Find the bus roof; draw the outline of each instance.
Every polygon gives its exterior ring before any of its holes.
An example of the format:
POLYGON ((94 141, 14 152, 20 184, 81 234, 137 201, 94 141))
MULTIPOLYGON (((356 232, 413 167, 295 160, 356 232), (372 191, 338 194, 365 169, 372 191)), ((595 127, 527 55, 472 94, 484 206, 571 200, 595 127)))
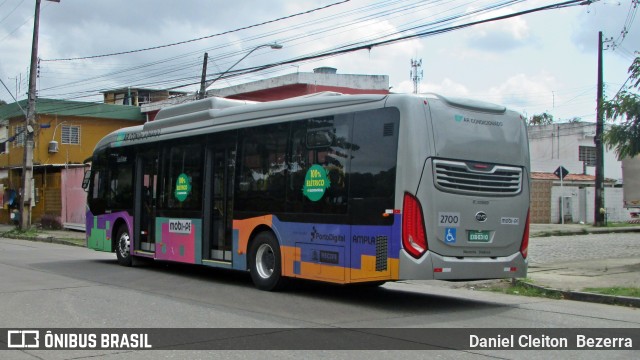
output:
POLYGON ((96 150, 108 146, 117 147, 202 134, 239 128, 250 122, 253 127, 276 121, 285 121, 294 120, 306 113, 318 113, 309 116, 323 116, 323 111, 329 113, 338 108, 378 103, 383 106, 389 98, 418 98, 442 101, 449 106, 497 114, 505 113, 506 108, 494 104, 465 99, 451 98, 433 94, 371 94, 347 95, 331 92, 326 92, 282 100, 261 103, 255 102, 212 97, 162 109, 153 121, 147 122, 143 125, 120 129, 106 136, 96 146, 96 150))
POLYGON ((212 97, 162 109, 157 115, 155 120, 147 122, 143 125, 119 129, 104 137, 96 146, 96 150, 109 146, 117 147, 125 145, 135 144, 225 130, 241 127, 244 122, 277 117, 284 121, 289 117, 295 118, 298 114, 376 102, 384 101, 388 95, 345 95, 327 92, 326 93, 261 103, 212 97))

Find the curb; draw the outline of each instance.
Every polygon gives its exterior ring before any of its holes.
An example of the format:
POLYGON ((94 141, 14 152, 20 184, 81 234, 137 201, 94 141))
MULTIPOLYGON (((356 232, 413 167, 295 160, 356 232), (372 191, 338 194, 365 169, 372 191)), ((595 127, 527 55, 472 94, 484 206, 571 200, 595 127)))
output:
POLYGON ((5 233, 1 233, 0 237, 23 240, 38 242, 52 243, 56 244, 72 246, 80 247, 84 247, 84 245, 78 244, 74 242, 56 238, 51 236, 45 237, 22 236, 5 233))
POLYGON ((561 296, 562 299, 605 304, 614 305, 619 305, 631 307, 640 308, 640 298, 608 295, 586 292, 560 290, 537 285, 522 281, 523 280, 516 280, 516 284, 526 287, 543 291, 561 296))
POLYGON ((590 234, 620 233, 640 232, 640 227, 631 227, 609 228, 586 228, 578 230, 560 230, 542 231, 538 233, 531 233, 530 236, 532 238, 540 237, 561 236, 585 235, 590 234))

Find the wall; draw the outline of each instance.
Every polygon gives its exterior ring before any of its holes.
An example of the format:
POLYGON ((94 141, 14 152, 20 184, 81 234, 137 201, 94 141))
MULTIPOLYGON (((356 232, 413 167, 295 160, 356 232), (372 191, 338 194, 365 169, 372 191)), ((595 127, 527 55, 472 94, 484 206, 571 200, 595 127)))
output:
POLYGON ((530 218, 532 223, 549 223, 551 220, 551 208, 550 204, 551 196, 552 181, 537 181, 533 180, 531 184, 531 193, 530 218))
MULTIPOLYGON (((534 172, 553 172, 560 165, 564 166, 571 174, 584 174, 595 175, 595 167, 591 166, 584 168, 583 162, 579 160, 579 146, 594 146, 595 123, 573 123, 557 124, 537 126, 529 126, 528 131, 531 159, 531 167, 534 172)), ((622 180, 621 162, 617 158, 613 150, 608 150, 605 146, 604 155, 604 177, 620 181, 622 180)))
MULTIPOLYGON (((551 223, 560 223, 560 198, 561 194, 571 199, 571 213, 573 222, 583 222, 588 224, 592 224, 594 220, 594 187, 581 188, 574 186, 564 186, 562 192, 560 186, 553 186, 551 193, 551 223)), ((631 220, 630 211, 622 207, 623 192, 623 188, 614 188, 606 187, 605 192, 604 201, 607 212, 607 222, 625 222, 631 220)))
POLYGON ((86 208, 86 193, 82 187, 82 182, 84 177, 85 167, 75 168, 61 169, 61 182, 62 186, 61 195, 61 221, 64 227, 68 228, 85 230, 86 208))
MULTIPOLYGON (((108 120, 88 118, 84 117, 39 115, 39 124, 49 124, 51 127, 38 129, 36 133, 34 152, 34 165, 66 164, 70 163, 80 164, 92 155, 96 143, 104 136, 118 129, 141 124, 143 122, 110 119, 108 120), (62 125, 80 126, 80 144, 61 144, 62 125), (59 143, 59 151, 55 153, 48 153, 48 145, 53 139, 59 143)), ((11 142, 8 154, 0 154, 0 168, 15 167, 22 167, 24 159, 24 146, 15 147, 11 142)), ((10 136, 14 134, 15 125, 22 125, 23 121, 19 119, 12 119, 9 123, 10 136)))

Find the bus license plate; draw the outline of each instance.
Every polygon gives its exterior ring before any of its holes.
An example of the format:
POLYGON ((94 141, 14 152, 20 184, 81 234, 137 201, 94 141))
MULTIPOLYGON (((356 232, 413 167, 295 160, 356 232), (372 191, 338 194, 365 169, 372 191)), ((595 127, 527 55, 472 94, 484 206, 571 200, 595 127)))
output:
POLYGON ((489 242, 490 240, 490 232, 488 231, 469 231, 468 236, 468 241, 471 242, 489 242))

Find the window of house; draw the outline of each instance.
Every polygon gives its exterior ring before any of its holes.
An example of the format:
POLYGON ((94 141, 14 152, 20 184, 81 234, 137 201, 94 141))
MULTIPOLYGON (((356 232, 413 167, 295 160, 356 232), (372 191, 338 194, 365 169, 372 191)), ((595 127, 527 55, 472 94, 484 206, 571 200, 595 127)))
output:
POLYGON ((595 166, 596 164, 596 147, 594 146, 579 146, 579 161, 584 161, 586 166, 595 166))
POLYGON ((76 126, 62 125, 61 130, 62 130, 61 141, 62 144, 80 144, 80 127, 76 126))
POLYGON ((16 125, 14 128, 14 133, 15 139, 13 142, 13 146, 16 147, 20 147, 25 145, 25 131, 24 133, 25 126, 23 125, 16 125))

